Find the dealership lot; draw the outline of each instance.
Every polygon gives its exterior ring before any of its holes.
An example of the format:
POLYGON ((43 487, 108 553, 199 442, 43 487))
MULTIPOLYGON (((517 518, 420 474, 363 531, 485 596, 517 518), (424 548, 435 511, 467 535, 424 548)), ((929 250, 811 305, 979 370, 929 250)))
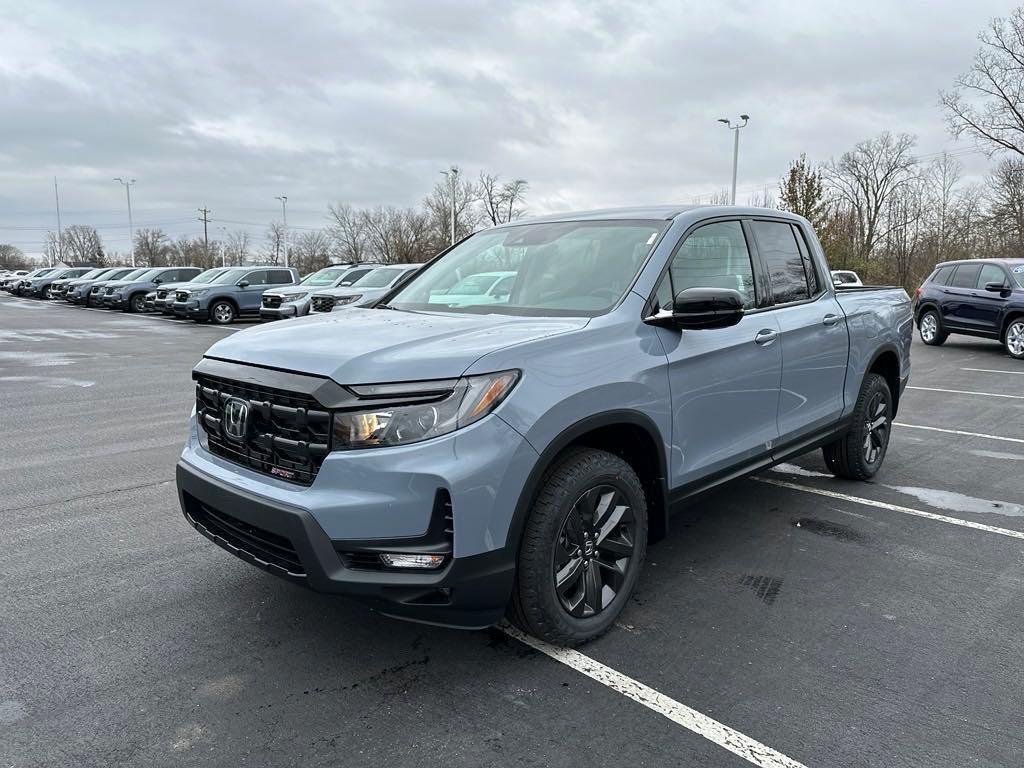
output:
POLYGON ((526 645, 500 630, 468 633, 395 622, 345 600, 310 593, 258 571, 207 542, 186 524, 177 505, 172 477, 192 400, 189 370, 212 342, 245 326, 223 329, 159 318, 0 298, 0 661, 0 766, 181 765, 708 765, 1019 765, 1024 739, 1024 689, 1018 680, 1024 627, 1024 368, 993 343, 953 337, 942 347, 914 346, 913 370, 884 468, 872 484, 839 482, 826 475, 818 452, 710 495, 676 517, 669 537, 651 549, 641 588, 614 632, 572 655, 526 645), (645 706, 626 695, 645 684, 666 697, 645 706))

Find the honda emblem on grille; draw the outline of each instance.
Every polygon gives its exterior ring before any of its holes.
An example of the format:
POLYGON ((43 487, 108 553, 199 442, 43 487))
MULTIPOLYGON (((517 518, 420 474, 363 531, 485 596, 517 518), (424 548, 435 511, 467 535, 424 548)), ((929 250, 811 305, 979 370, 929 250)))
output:
POLYGON ((223 417, 223 429, 226 436, 239 441, 244 440, 247 434, 248 428, 249 405, 248 401, 238 398, 230 398, 225 403, 223 417))

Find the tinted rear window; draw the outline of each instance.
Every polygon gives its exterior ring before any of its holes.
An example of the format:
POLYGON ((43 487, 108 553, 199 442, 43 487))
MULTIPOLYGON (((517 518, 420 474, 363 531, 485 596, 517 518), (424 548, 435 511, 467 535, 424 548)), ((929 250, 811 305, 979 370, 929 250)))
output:
POLYGON ((955 265, 949 265, 938 268, 929 282, 940 285, 946 285, 949 278, 955 268, 955 265))
POLYGON ((806 300, 811 296, 803 258, 791 227, 788 223, 763 221, 753 221, 752 226, 757 242, 758 249, 769 270, 774 299, 777 304, 806 300))
POLYGON ((981 268, 981 264, 960 264, 957 267, 952 279, 948 284, 952 287, 967 288, 972 288, 976 287, 979 274, 981 268))

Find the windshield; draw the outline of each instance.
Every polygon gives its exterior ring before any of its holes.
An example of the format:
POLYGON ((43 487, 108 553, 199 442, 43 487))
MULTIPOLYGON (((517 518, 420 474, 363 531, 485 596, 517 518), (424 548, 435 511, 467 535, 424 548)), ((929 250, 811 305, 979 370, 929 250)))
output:
POLYGON ((211 284, 226 284, 236 282, 242 279, 247 274, 252 271, 251 268, 238 268, 236 269, 230 269, 220 274, 210 281, 211 284))
MULTIPOLYGON (((628 289, 667 223, 660 221, 589 221, 527 224, 483 232, 468 238, 420 273, 389 302, 391 308, 533 315, 573 315, 594 316, 607 311, 618 302, 628 289), (509 294, 502 291, 501 296, 464 293, 457 301, 449 300, 456 292, 452 289, 473 277, 498 270, 506 271, 509 294)), ((485 282, 489 286, 495 277, 489 276, 485 282)))
POLYGON ((130 279, 136 281, 146 281, 150 280, 163 270, 160 268, 155 268, 151 269, 144 269, 139 272, 141 273, 135 276, 133 272, 124 278, 126 280, 130 279))
POLYGON ((125 280, 134 280, 151 270, 144 268, 135 269, 128 272, 119 277, 112 279, 125 280))
POLYGON ((406 270, 398 268, 380 268, 374 270, 357 281, 350 287, 355 288, 380 288, 388 285, 401 274, 406 270))
POLYGON ((465 294, 482 294, 486 292, 497 278, 498 276, 488 273, 481 273, 483 274, 472 275, 461 280, 452 287, 447 293, 460 295, 465 294))
POLYGON ((192 278, 189 282, 205 284, 211 282, 225 271, 222 267, 218 269, 213 269, 207 270, 192 278))
POLYGON ((337 268, 325 268, 307 277, 301 284, 311 287, 318 287, 332 285, 346 273, 350 269, 347 267, 341 267, 337 268))
POLYGON ((103 269, 94 269, 80 276, 83 279, 92 279, 97 278, 111 269, 105 268, 103 269))

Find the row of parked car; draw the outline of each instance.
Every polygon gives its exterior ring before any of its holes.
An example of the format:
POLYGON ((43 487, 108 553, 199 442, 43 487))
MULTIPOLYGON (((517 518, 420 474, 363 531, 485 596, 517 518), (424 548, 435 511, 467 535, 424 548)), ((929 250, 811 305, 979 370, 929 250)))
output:
MULTIPOLYGON (((422 264, 334 264, 303 277, 293 268, 259 266, 221 267, 204 270, 194 267, 129 268, 46 267, 31 271, 0 273, 0 289, 18 296, 64 301, 88 307, 118 309, 128 312, 157 312, 201 322, 228 324, 242 316, 257 316, 264 320, 278 320, 303 316, 313 312, 329 312, 339 308, 369 305, 411 277, 422 264)), ((515 273, 498 273, 472 276, 478 283, 484 282, 489 297, 500 297, 500 279, 515 273)), ((460 294, 453 294, 451 299, 457 301, 460 294)))

